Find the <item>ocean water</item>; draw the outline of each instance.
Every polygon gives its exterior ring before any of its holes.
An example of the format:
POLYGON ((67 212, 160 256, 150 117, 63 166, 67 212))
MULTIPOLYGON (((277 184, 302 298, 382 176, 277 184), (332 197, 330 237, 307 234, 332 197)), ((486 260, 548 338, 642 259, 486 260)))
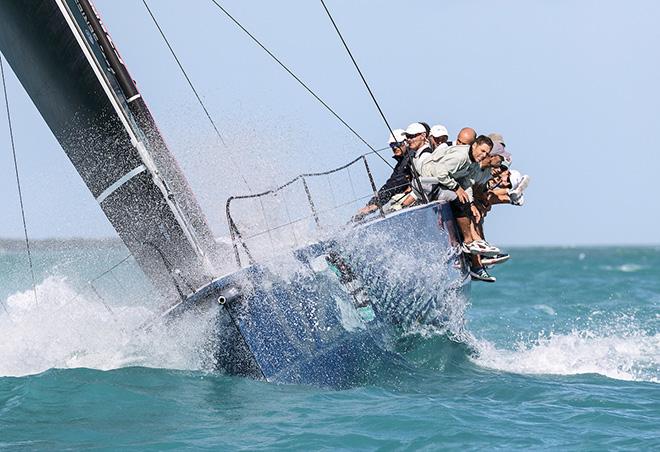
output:
POLYGON ((84 448, 153 450, 170 449, 272 449, 305 450, 331 449, 386 450, 520 449, 543 450, 660 450, 660 247, 616 248, 512 248, 512 260, 496 268, 497 284, 474 284, 467 320, 470 344, 458 344, 443 337, 420 331, 401 339, 398 350, 413 364, 405 368, 384 369, 381 376, 346 390, 271 384, 214 373, 205 368, 208 319, 189 319, 173 331, 140 328, 158 309, 153 296, 129 260, 91 286, 88 281, 127 255, 125 248, 112 243, 69 242, 64 244, 35 244, 34 257, 38 282, 36 303, 22 250, 18 246, 0 245, 0 449, 49 449, 84 448))

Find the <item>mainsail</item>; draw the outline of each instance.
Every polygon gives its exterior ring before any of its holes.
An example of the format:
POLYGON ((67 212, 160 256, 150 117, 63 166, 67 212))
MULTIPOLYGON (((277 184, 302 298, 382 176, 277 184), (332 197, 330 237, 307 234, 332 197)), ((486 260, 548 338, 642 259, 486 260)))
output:
POLYGON ((213 235, 199 206, 182 173, 159 132, 149 111, 89 0, 1 0, 0 5, 0 49, 51 130, 120 237, 130 250, 145 273, 165 297, 173 301, 186 296, 215 276, 212 261, 217 257, 213 235))

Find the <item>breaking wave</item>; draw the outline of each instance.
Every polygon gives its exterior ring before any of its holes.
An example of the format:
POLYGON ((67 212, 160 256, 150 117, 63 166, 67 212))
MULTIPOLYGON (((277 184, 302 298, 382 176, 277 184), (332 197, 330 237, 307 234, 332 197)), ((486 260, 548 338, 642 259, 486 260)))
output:
POLYGON ((478 354, 471 358, 477 365, 491 369, 514 373, 527 374, 574 375, 585 374, 598 374, 614 379, 632 381, 660 382, 660 334, 647 334, 642 331, 631 331, 627 333, 603 334, 589 330, 583 331, 574 330, 567 334, 557 334, 541 335, 531 343, 518 343, 514 350, 499 349, 489 341, 478 341, 478 354))
POLYGON ((121 305, 115 301, 110 305, 105 305, 88 292, 79 294, 61 277, 49 277, 36 286, 38 298, 36 304, 32 290, 15 293, 3 301, 4 308, 0 307, 0 329, 2 333, 0 344, 0 376, 21 376, 40 373, 50 368, 91 368, 105 370, 131 366, 141 366, 191 370, 204 369, 209 357, 207 341, 212 324, 210 318, 184 318, 175 325, 166 326, 156 321, 145 329, 144 324, 156 318, 156 313, 136 303, 121 305))

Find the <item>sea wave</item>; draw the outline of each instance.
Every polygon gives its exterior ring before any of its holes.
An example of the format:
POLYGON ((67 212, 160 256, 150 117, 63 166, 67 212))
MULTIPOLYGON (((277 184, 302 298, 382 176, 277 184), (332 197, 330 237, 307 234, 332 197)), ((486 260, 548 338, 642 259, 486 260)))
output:
POLYGON ((531 343, 518 343, 514 350, 499 349, 491 342, 482 340, 478 342, 478 353, 471 359, 477 364, 482 367, 514 373, 531 374, 574 375, 583 374, 598 374, 614 379, 630 381, 643 381, 660 383, 660 335, 637 331, 607 335, 591 331, 579 331, 575 330, 567 334, 552 334, 541 336, 531 343))

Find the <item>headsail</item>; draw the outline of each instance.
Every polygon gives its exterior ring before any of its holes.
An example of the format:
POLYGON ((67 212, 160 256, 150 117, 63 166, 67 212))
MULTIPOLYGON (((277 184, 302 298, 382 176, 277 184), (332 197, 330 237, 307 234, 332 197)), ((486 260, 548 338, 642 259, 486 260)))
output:
POLYGON ((0 49, 62 147, 119 235, 153 283, 167 298, 172 300, 186 295, 215 276, 211 261, 215 258, 215 243, 209 226, 174 158, 170 153, 149 112, 89 0, 1 0, 0 5, 0 49))

